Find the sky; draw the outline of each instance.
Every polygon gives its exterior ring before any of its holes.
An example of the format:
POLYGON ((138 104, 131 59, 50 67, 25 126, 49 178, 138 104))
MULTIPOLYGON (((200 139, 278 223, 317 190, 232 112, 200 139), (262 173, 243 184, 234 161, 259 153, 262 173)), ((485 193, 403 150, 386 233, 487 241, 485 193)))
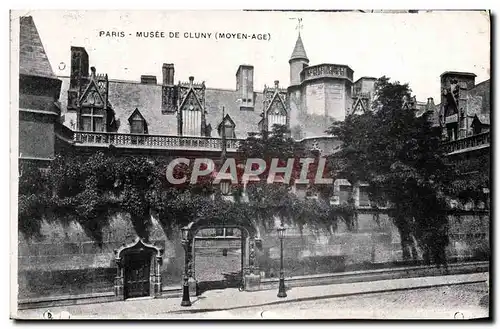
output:
POLYGON ((188 76, 194 76, 197 82, 205 81, 208 88, 236 89, 235 75, 239 64, 254 65, 254 90, 262 90, 265 84, 272 86, 277 79, 284 88, 289 85, 289 61, 298 33, 296 18, 302 18, 301 36, 311 65, 324 63, 345 64, 354 69, 354 81, 363 76, 379 77, 384 75, 401 82, 408 82, 418 100, 423 101, 432 96, 439 103, 440 87, 439 75, 446 71, 463 71, 477 74, 476 84, 490 78, 490 17, 484 12, 437 11, 414 14, 369 14, 350 12, 302 12, 181 11, 23 11, 13 12, 12 23, 21 15, 32 15, 54 71, 57 75, 69 75, 71 46, 84 46, 90 57, 90 66, 95 66, 98 73, 107 73, 110 79, 139 81, 142 74, 155 75, 160 83, 162 63, 175 63, 175 81, 188 81, 188 76), (214 39, 214 33, 270 34, 270 40, 214 39), (137 38, 135 34, 142 31, 179 32, 180 38, 137 38), (183 38, 185 32, 213 33, 209 39, 183 38), (124 32, 125 37, 111 37, 99 36, 100 31, 124 32))

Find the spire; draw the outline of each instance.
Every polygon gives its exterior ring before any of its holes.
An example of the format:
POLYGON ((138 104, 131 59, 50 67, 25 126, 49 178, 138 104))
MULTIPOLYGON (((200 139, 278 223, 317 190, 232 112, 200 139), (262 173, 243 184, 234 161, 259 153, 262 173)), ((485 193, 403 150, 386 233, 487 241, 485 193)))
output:
POLYGON ((306 53, 301 37, 301 33, 300 32, 303 27, 302 20, 302 18, 291 18, 297 20, 297 23, 296 30, 298 30, 298 37, 292 54, 290 60, 291 61, 295 59, 300 59, 307 60, 305 61, 309 62, 306 53))
POLYGON ((310 60, 308 60, 306 52, 299 32, 299 33, 293 52, 291 56, 290 60, 299 59, 303 59, 307 61, 307 62, 310 60))

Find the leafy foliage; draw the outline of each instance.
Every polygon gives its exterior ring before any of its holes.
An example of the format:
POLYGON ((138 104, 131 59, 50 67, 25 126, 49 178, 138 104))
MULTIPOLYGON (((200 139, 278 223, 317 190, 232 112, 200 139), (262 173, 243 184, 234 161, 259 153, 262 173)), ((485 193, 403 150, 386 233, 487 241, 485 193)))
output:
POLYGON ((400 233, 404 259, 417 258, 417 246, 422 250, 425 260, 429 262, 444 263, 445 248, 448 243, 447 230, 447 205, 444 192, 454 177, 452 168, 440 146, 441 129, 432 126, 426 115, 419 117, 410 109, 403 109, 403 99, 410 97, 409 85, 390 81, 386 76, 376 81, 373 111, 360 115, 348 116, 344 122, 335 122, 328 132, 338 137, 343 143, 343 149, 330 158, 332 166, 343 173, 352 182, 362 181, 368 183, 370 198, 376 202, 388 200, 393 207, 389 213, 400 233))
POLYGON ((268 168, 259 176, 260 181, 247 184, 247 193, 250 206, 259 220, 267 230, 274 227, 275 218, 280 219, 283 223, 297 225, 302 230, 305 225, 314 230, 320 230, 331 233, 331 229, 336 229, 339 219, 345 221, 348 227, 352 227, 354 216, 354 209, 352 203, 348 206, 341 206, 330 204, 329 200, 333 192, 332 186, 315 186, 311 184, 309 188, 318 191, 321 197, 316 199, 302 198, 291 192, 291 185, 300 177, 302 169, 301 158, 308 157, 315 161, 309 165, 307 177, 310 181, 316 176, 319 159, 319 155, 305 149, 304 145, 296 141, 290 137, 290 132, 285 126, 275 125, 271 133, 264 132, 258 136, 250 137, 240 145, 240 153, 244 155, 243 159, 256 158, 264 159, 268 168), (285 167, 288 159, 294 159, 294 164, 289 185, 278 183, 268 184, 267 180, 272 159, 278 159, 278 167, 285 167))
MULTIPOLYGON (((151 214, 158 218, 167 235, 171 236, 175 228, 202 219, 207 223, 218 224, 239 221, 245 226, 254 221, 272 229, 276 217, 285 222, 330 231, 332 227, 336 227, 338 219, 352 221, 352 214, 348 207, 331 205, 327 200, 303 200, 290 192, 290 184, 266 184, 265 179, 257 183, 249 183, 247 190, 248 202, 242 202, 242 186, 234 186, 235 202, 223 201, 213 183, 213 176, 206 176, 194 184, 171 185, 164 176, 170 159, 158 159, 154 161, 140 156, 119 156, 111 152, 83 156, 59 156, 51 163, 48 175, 44 175, 33 165, 25 164, 23 174, 20 179, 19 216, 20 229, 25 235, 33 237, 40 235, 41 220, 57 221, 63 224, 78 222, 84 229, 88 236, 99 243, 103 241, 102 232, 114 215, 129 215, 136 233, 147 240, 151 226, 151 214)), ((290 138, 285 128, 277 126, 272 134, 257 138, 253 137, 242 143, 240 151, 242 158, 256 157, 265 159, 268 165, 273 158, 280 159, 279 167, 291 158, 297 159, 292 180, 300 175, 300 164, 298 160, 305 152, 302 145, 290 138)), ((190 176, 192 168, 188 166, 178 165, 173 173, 175 177, 190 176)), ((261 176, 267 178, 268 170, 261 176)), ((315 174, 314 163, 310 166, 315 174)))

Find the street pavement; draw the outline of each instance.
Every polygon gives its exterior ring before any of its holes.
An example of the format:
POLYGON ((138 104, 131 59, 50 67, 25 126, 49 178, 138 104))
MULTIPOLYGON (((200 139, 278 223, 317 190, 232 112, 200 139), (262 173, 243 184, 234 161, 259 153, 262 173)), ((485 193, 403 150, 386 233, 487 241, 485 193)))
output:
MULTIPOLYGON (((72 319, 295 319, 462 319, 481 318, 488 317, 489 311, 487 303, 489 273, 469 274, 399 279, 329 285, 288 288, 286 298, 278 298, 276 290, 269 290, 253 292, 241 292, 236 289, 229 289, 207 291, 200 296, 191 298, 192 307, 180 307, 180 298, 162 298, 154 299, 146 298, 115 302, 49 308, 56 320, 62 312, 65 319, 70 315, 72 319)), ((17 317, 23 319, 43 319, 44 309, 19 310, 17 317)))

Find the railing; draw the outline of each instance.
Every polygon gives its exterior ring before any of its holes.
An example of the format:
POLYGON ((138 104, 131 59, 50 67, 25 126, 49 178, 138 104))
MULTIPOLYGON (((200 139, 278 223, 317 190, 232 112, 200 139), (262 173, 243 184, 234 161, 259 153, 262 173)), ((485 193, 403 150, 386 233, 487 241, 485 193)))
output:
POLYGON ((486 132, 456 140, 444 143, 443 146, 447 153, 452 153, 458 151, 463 151, 480 146, 489 147, 490 143, 491 135, 490 137, 490 132, 486 132))
MULTIPOLYGON (((201 137, 179 136, 150 135, 134 134, 109 133, 99 132, 88 132, 74 131, 74 140, 77 145, 88 146, 94 146, 99 147, 112 145, 117 147, 128 148, 126 147, 137 148, 172 149, 189 150, 202 150, 209 151, 211 150, 218 151, 222 149, 222 138, 201 137)), ((240 140, 236 139, 230 139, 226 140, 226 151, 237 151, 240 140)))
POLYGON ((311 66, 304 68, 300 74, 302 81, 315 78, 326 77, 336 77, 347 78, 352 81, 353 77, 353 71, 348 67, 344 65, 328 64, 318 64, 320 65, 311 66))
POLYGON ((368 92, 356 92, 353 94, 353 98, 371 98, 371 94, 368 92))

